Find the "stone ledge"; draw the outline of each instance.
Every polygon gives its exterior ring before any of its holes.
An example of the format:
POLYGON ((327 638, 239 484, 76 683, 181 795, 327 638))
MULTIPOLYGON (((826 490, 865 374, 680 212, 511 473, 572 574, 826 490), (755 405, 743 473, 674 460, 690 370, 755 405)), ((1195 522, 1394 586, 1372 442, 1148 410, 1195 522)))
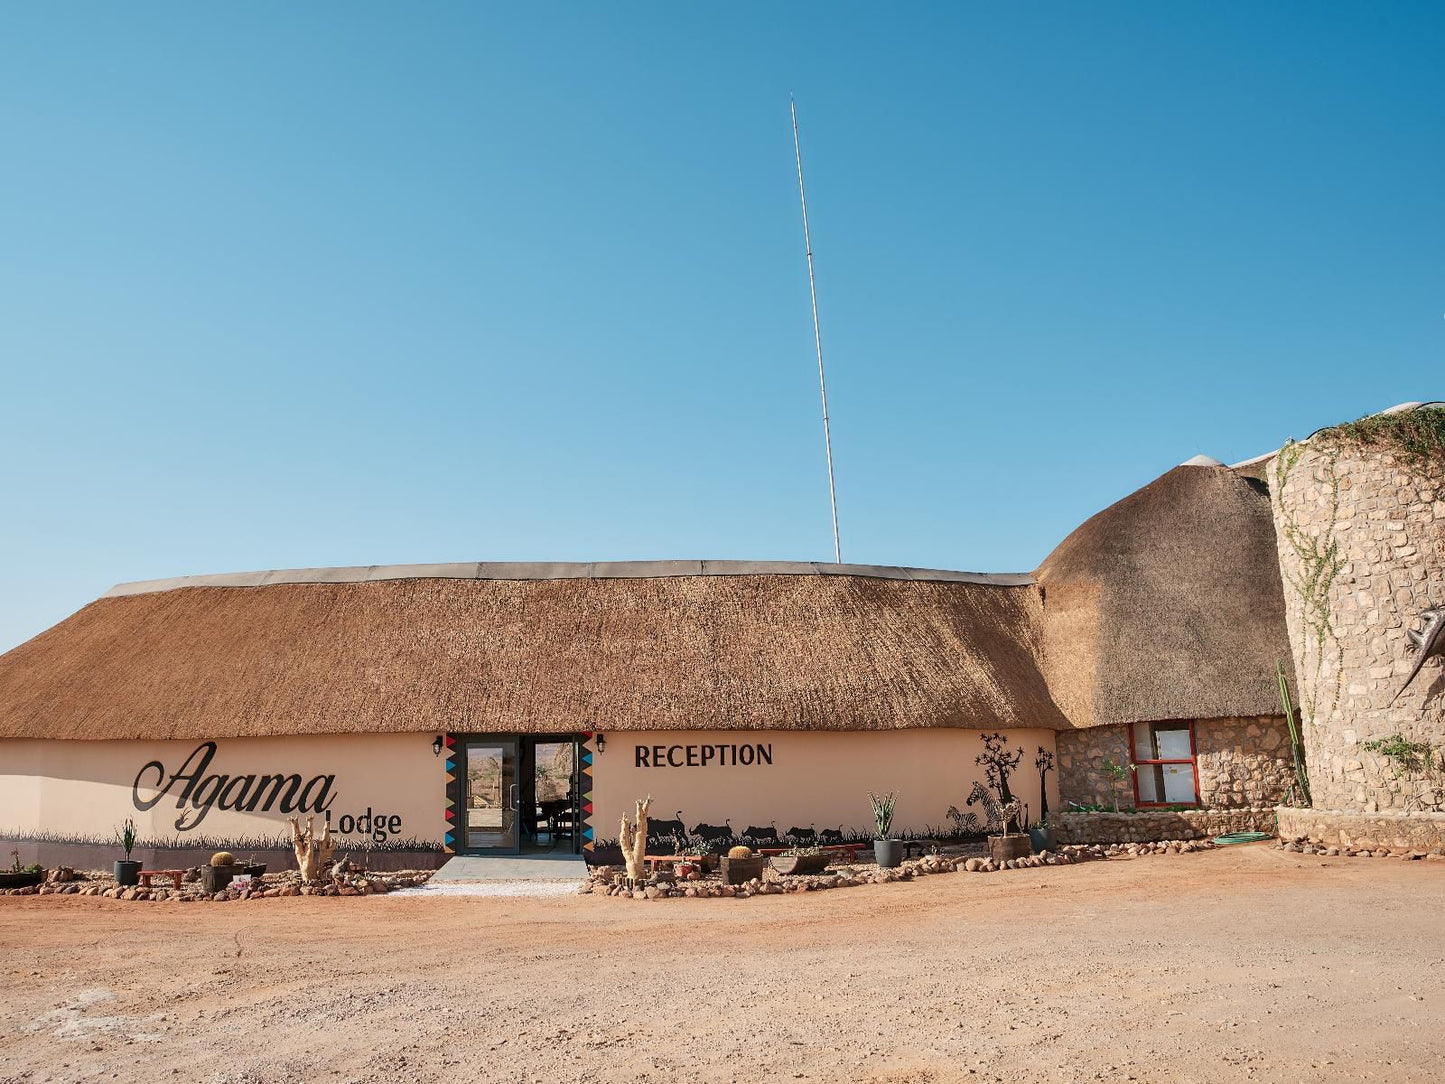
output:
POLYGON ((1362 812, 1327 809, 1308 809, 1280 807, 1278 811, 1279 833, 1282 839, 1306 838, 1322 842, 1328 846, 1445 853, 1445 813, 1362 812))
POLYGON ((1187 840, 1210 839, 1221 834, 1246 831, 1275 832, 1276 810, 1270 806, 1238 809, 1201 809, 1174 811, 1144 811, 1132 813, 1064 813, 1058 816, 1057 834, 1061 843, 1153 842, 1167 840, 1187 840))

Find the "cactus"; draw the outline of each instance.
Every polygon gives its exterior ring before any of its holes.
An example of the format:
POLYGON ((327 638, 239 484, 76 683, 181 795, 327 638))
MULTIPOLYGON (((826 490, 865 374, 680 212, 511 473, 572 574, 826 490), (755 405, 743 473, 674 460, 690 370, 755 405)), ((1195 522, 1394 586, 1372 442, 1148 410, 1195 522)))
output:
POLYGON ((210 860, 210 866, 214 867, 229 866, 234 864, 234 856, 229 852, 222 851, 214 853, 210 860))
POLYGON ((728 858, 734 860, 751 858, 753 853, 750 847, 743 845, 731 847, 728 853, 728 858))

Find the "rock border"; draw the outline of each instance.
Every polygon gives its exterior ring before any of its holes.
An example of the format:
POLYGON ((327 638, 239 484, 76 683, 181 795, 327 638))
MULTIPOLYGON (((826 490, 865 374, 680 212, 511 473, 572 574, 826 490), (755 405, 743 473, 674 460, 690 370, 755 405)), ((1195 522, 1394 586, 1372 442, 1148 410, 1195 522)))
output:
POLYGON ((1280 839, 1275 843, 1276 848, 1287 852, 1329 857, 1372 858, 1390 858, 1413 861, 1425 860, 1434 861, 1445 861, 1445 854, 1435 851, 1416 849, 1375 847, 1371 845, 1355 846, 1340 846, 1319 838, 1304 836, 1288 836, 1280 839))
POLYGON ((108 875, 99 872, 79 873, 62 867, 49 872, 49 878, 44 884, 0 891, 0 896, 77 896, 139 902, 221 902, 306 896, 351 897, 383 894, 424 884, 435 871, 351 872, 320 884, 303 884, 295 871, 270 874, 250 885, 229 887, 213 894, 202 890, 198 875, 195 881, 184 881, 181 890, 158 884, 150 888, 120 886, 108 875))
POLYGON ((655 881, 643 886, 627 887, 619 867, 598 867, 579 888, 579 892, 630 900, 744 898, 762 895, 782 895, 908 881, 925 876, 947 873, 990 873, 1064 865, 1115 858, 1132 858, 1163 854, 1196 853, 1217 848, 1210 840, 1173 840, 1152 842, 1072 844, 1019 859, 997 863, 992 858, 942 855, 928 855, 906 861, 894 869, 845 867, 831 874, 785 877, 769 867, 762 876, 735 887, 716 880, 655 881))

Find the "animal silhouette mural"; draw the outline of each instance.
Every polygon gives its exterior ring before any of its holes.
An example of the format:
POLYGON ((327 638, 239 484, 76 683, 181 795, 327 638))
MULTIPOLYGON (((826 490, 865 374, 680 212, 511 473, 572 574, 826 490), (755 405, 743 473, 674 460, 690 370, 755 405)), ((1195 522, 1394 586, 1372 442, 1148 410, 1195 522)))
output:
POLYGON ((695 825, 691 831, 691 835, 708 843, 729 843, 735 838, 728 818, 724 821, 723 825, 717 826, 701 823, 695 825))
POLYGON ((676 812, 676 819, 670 820, 649 820, 647 833, 649 841, 658 842, 671 839, 678 846, 687 835, 681 810, 676 812))
POLYGON ((755 843, 770 842, 777 845, 780 841, 776 829, 776 821, 771 821, 769 827, 761 827, 749 826, 742 837, 755 843))
MULTIPOLYGON (((966 802, 969 807, 980 803, 985 813, 985 831, 991 835, 1001 833, 1004 826, 1003 803, 981 782, 975 781, 966 802)), ((1009 802, 1013 800, 1010 795, 1009 802)))
POLYGON ((816 845, 817 839, 816 826, 811 825, 806 829, 796 827, 790 828, 784 837, 796 845, 805 846, 816 845))
POLYGON ((978 820, 977 814, 972 812, 962 813, 954 806, 950 806, 945 814, 954 825, 954 834, 963 836, 980 834, 983 830, 978 820))

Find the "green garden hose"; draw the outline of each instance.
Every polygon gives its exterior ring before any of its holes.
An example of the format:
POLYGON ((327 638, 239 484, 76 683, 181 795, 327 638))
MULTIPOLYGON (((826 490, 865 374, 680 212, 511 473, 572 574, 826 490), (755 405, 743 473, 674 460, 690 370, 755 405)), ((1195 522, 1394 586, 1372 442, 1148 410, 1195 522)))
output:
POLYGON ((1257 842, 1273 838, 1271 833, 1248 831, 1225 834, 1215 837, 1213 843, 1220 846, 1257 842))

